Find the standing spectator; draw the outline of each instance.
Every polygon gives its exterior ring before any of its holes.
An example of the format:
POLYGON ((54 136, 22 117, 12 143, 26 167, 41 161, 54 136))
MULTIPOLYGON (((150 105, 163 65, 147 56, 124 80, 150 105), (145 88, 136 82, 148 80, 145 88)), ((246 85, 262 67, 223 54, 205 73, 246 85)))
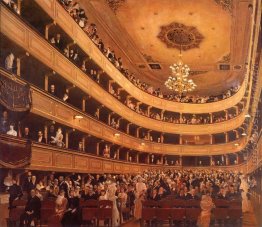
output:
POLYGON ((211 214, 211 210, 214 208, 214 204, 210 195, 210 192, 208 191, 206 191, 206 194, 202 196, 202 198, 200 203, 201 211, 202 209, 199 219, 199 226, 202 227, 209 227, 210 225, 211 214))
POLYGON ((8 113, 5 109, 2 113, 2 116, 0 120, 0 133, 6 134, 9 129, 9 122, 8 113))
POLYGON ((40 217, 41 202, 39 198, 36 195, 36 194, 35 190, 31 190, 30 193, 31 196, 30 197, 27 203, 25 208, 25 212, 21 215, 20 220, 20 226, 34 226, 37 224, 32 222, 34 222, 34 219, 39 219, 40 217))
POLYGON ((10 209, 13 208, 12 204, 14 200, 19 199, 23 196, 21 195, 23 195, 21 186, 17 185, 17 181, 14 179, 13 178, 12 183, 13 183, 12 186, 9 187, 8 191, 10 196, 9 197, 9 207, 10 209))
POLYGON ((11 72, 13 72, 14 68, 14 61, 15 57, 13 53, 11 53, 6 57, 5 62, 5 69, 11 72))
POLYGON ((56 136, 55 129, 54 125, 51 125, 49 131, 48 139, 48 143, 53 144, 51 142, 54 140, 51 138, 56 136))
POLYGON ((25 126, 24 129, 23 138, 27 139, 28 140, 32 139, 31 138, 30 131, 28 126, 25 126))

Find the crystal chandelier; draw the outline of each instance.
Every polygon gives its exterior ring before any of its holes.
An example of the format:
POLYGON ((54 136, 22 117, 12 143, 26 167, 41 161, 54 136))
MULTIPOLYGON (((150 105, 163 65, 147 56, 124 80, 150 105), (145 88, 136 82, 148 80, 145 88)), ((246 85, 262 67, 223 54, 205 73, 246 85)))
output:
POLYGON ((178 62, 170 66, 170 67, 172 71, 172 76, 169 76, 167 80, 165 81, 165 85, 167 88, 176 92, 177 92, 181 97, 183 93, 186 93, 192 91, 196 88, 197 85, 194 83, 192 79, 188 79, 189 73, 190 73, 190 69, 187 64, 183 64, 182 59, 181 48, 180 50, 179 58, 178 62))

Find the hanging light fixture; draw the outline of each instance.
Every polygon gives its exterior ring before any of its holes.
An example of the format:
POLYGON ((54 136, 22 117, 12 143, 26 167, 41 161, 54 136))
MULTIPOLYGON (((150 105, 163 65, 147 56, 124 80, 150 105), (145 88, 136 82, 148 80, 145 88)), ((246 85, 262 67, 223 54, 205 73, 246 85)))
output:
POLYGON ((172 76, 169 76, 167 80, 165 81, 165 85, 168 89, 178 93, 181 97, 183 93, 185 93, 193 91, 196 87, 197 86, 193 81, 192 79, 188 79, 189 73, 190 73, 190 69, 188 65, 183 63, 182 59, 182 55, 181 50, 182 50, 182 46, 181 44, 179 58, 178 62, 170 66, 170 68, 172 71, 172 76))

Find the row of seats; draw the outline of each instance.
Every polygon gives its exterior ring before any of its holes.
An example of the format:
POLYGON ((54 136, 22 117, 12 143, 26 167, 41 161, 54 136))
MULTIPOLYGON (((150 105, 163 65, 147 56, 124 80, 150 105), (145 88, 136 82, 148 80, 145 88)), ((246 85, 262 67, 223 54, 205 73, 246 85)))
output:
MULTIPOLYGON (((200 204, 200 200, 190 200, 168 199, 170 200, 155 201, 147 200, 142 203, 142 217, 141 224, 143 227, 146 222, 150 226, 159 223, 168 222, 170 226, 179 223, 183 225, 195 226, 200 215, 201 211, 200 204)), ((214 200, 215 207, 212 211, 212 222, 215 224, 233 226, 242 226, 242 209, 240 200, 234 201, 218 200, 214 200)))
MULTIPOLYGON (((99 226, 100 221, 106 221, 112 227, 112 216, 113 202, 108 200, 103 200, 99 201, 95 200, 89 200, 83 201, 85 200, 80 199, 79 209, 81 213, 80 215, 83 225, 87 223, 91 223, 95 224, 99 226)), ((55 214, 55 200, 48 199, 41 202, 41 207, 40 220, 35 220, 38 226, 48 225, 47 226, 52 225, 52 218, 55 214)), ((20 221, 20 217, 24 212, 27 201, 19 199, 21 200, 15 200, 13 203, 14 208, 10 209, 8 221, 8 226, 16 225, 20 221)))

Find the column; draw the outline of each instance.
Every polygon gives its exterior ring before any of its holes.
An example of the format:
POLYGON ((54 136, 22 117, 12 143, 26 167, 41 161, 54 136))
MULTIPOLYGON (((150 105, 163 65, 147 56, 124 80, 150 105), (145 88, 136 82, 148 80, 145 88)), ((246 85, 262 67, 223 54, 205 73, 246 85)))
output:
POLYGON ((210 166, 213 166, 213 156, 210 156, 210 166))
POLYGON ((85 112, 86 110, 86 97, 83 97, 82 100, 82 111, 85 112))
POLYGON ((212 113, 208 113, 210 114, 210 123, 213 123, 213 114, 212 113))
POLYGON ((183 166, 182 165, 182 156, 179 156, 179 165, 183 166))
POLYGON ((212 146, 213 142, 213 135, 212 134, 208 135, 210 136, 210 143, 212 146))
POLYGON ((239 139, 239 134, 238 130, 234 130, 236 138, 237 139, 239 139))
POLYGON ((182 135, 180 135, 179 138, 179 144, 182 145, 183 143, 182 135))
POLYGON ((16 65, 17 71, 16 72, 17 76, 21 76, 21 63, 23 58, 30 55, 29 54, 27 51, 26 53, 18 57, 17 57, 16 61, 16 65))
POLYGON ((54 24, 55 26, 55 22, 53 20, 53 22, 45 26, 45 37, 48 41, 49 37, 49 30, 54 24))
POLYGON ((84 135, 82 138, 83 151, 86 151, 86 139, 84 135))
POLYGON ((165 110, 162 110, 161 113, 161 121, 162 119, 163 121, 164 117, 165 110))
POLYGON ((225 141, 227 144, 229 140, 228 133, 228 132, 223 133, 225 134, 225 141))
POLYGON ((240 164, 240 157, 238 153, 236 155, 236 162, 237 160, 236 164, 240 164))
POLYGON ((100 156, 99 155, 100 151, 99 153, 100 146, 100 142, 97 142, 96 147, 96 155, 100 156))
POLYGON ((46 125, 44 126, 44 130, 43 134, 45 138, 47 143, 49 142, 48 139, 48 126, 46 125))
POLYGON ((127 127, 126 133, 129 134, 130 130, 130 125, 133 123, 129 123, 128 122, 127 127))
POLYGON ((117 154, 116 159, 119 160, 120 152, 120 148, 119 148, 116 150, 117 154))
POLYGON ((138 139, 140 135, 140 131, 141 127, 138 127, 136 130, 136 136, 138 139))
POLYGON ((126 154, 126 161, 129 161, 129 151, 127 151, 126 154))
POLYGON ((66 131, 65 134, 65 148, 67 148, 68 150, 69 136, 69 131, 66 131))
POLYGON ((228 110, 225 110, 225 119, 228 120, 228 110))
POLYGON ((147 139, 150 140, 150 138, 151 134, 149 133, 153 130, 148 130, 147 135, 147 139))
POLYGON ((23 0, 17 0, 17 4, 18 14, 21 15, 21 1, 23 0))
POLYGON ((225 159, 226 165, 229 165, 229 156, 227 155, 225 155, 225 159))
POLYGON ((180 122, 181 124, 182 120, 182 113, 180 113, 179 123, 180 122))
POLYGON ((108 125, 112 124, 111 123, 111 117, 113 113, 114 115, 114 112, 110 112, 112 113, 109 113, 108 118, 108 125))
POLYGON ((164 156, 162 154, 160 160, 161 164, 164 164, 164 156))
POLYGON ((109 80, 108 85, 108 90, 110 94, 111 92, 111 87, 114 82, 113 80, 109 80))
POLYGON ((236 114, 237 117, 239 114, 239 106, 235 106, 236 114))
POLYGON ((139 153, 137 153, 136 156, 136 162, 139 163, 139 153))
POLYGON ((161 138, 160 136, 161 139, 161 143, 164 143, 164 133, 161 133, 161 138))
POLYGON ((153 106, 148 106, 147 113, 148 118, 150 115, 150 111, 152 107, 153 106))
POLYGON ((149 164, 150 164, 150 154, 148 152, 146 159, 146 163, 149 164))

